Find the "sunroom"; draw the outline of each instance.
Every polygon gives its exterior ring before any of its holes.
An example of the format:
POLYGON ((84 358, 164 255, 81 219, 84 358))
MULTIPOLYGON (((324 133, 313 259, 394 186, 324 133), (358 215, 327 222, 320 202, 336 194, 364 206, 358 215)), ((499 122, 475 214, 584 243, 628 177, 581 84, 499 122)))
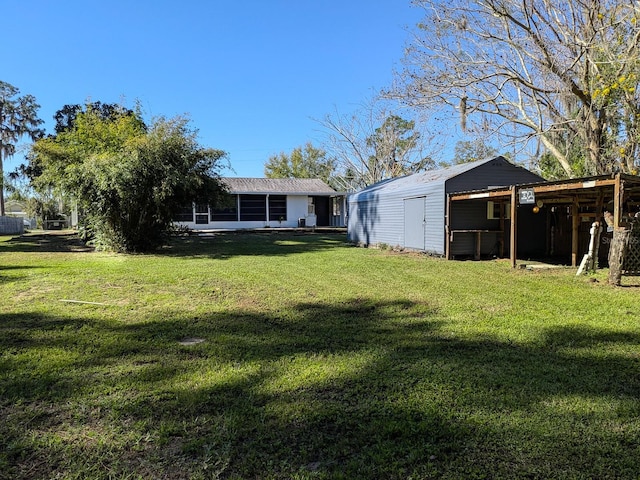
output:
POLYGON ((219 205, 213 206, 203 203, 194 203, 183 208, 174 219, 177 225, 195 230, 224 229, 290 228, 309 227, 341 227, 345 225, 345 195, 337 192, 319 179, 278 179, 256 178, 224 178, 223 182, 227 188, 227 195, 219 205))

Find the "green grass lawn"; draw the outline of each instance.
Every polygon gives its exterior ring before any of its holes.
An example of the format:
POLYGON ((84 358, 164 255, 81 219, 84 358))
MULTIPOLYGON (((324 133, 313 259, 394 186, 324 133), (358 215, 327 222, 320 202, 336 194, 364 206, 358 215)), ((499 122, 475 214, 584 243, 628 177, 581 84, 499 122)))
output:
POLYGON ((131 256, 91 252, 64 236, 0 238, 0 479, 181 479, 186 478, 291 479, 640 478, 640 288, 606 286, 606 271, 576 279, 574 269, 535 270, 511 269, 508 261, 454 262, 419 255, 350 247, 340 235, 264 234, 219 234, 210 238, 180 237, 160 254, 131 256))

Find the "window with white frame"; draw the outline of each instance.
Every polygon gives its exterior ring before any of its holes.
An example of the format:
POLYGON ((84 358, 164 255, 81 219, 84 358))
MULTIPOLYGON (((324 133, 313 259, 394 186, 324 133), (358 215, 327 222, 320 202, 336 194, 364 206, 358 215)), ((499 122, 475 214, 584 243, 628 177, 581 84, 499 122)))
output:
POLYGON ((503 218, 506 219, 510 219, 510 202, 499 202, 487 201, 487 219, 499 219, 503 218), (501 208, 504 213, 501 217, 501 208))
POLYGON ((209 209, 208 204, 204 203, 197 203, 195 206, 195 224, 209 224, 209 209))

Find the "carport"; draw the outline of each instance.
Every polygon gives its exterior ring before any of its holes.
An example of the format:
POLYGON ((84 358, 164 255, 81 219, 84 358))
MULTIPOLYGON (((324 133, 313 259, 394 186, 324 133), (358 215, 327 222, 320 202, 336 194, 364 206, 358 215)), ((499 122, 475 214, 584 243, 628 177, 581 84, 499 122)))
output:
POLYGON ((640 210, 640 177, 619 173, 617 174, 531 184, 525 184, 475 191, 452 193, 448 195, 445 226, 446 236, 446 258, 451 259, 455 242, 464 237, 474 236, 476 248, 476 258, 480 257, 483 234, 493 234, 499 239, 500 249, 498 256, 504 257, 507 248, 512 267, 515 267, 520 249, 524 244, 527 254, 534 252, 545 258, 556 257, 560 262, 570 260, 572 266, 577 266, 589 240, 588 230, 593 222, 601 222, 606 233, 627 229, 631 221, 640 210), (456 213, 468 210, 470 205, 484 207, 477 204, 496 205, 499 212, 496 229, 469 229, 456 220, 456 213))

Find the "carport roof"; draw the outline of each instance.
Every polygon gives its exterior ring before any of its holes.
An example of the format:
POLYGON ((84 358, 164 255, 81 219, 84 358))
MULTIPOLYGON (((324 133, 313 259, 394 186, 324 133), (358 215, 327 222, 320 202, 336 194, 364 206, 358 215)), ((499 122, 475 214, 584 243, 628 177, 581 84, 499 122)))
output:
MULTIPOLYGON (((602 190, 614 187, 616 183, 616 175, 602 175, 596 176, 537 183, 515 185, 516 190, 527 189, 532 189, 537 197, 554 200, 554 203, 571 203, 578 196, 583 200, 596 200, 602 190)), ((506 197, 511 195, 511 187, 501 187, 503 188, 487 189, 453 193, 449 195, 452 201, 485 198, 506 197)), ((633 194, 640 195, 640 177, 626 174, 618 174, 627 194, 633 194)))

